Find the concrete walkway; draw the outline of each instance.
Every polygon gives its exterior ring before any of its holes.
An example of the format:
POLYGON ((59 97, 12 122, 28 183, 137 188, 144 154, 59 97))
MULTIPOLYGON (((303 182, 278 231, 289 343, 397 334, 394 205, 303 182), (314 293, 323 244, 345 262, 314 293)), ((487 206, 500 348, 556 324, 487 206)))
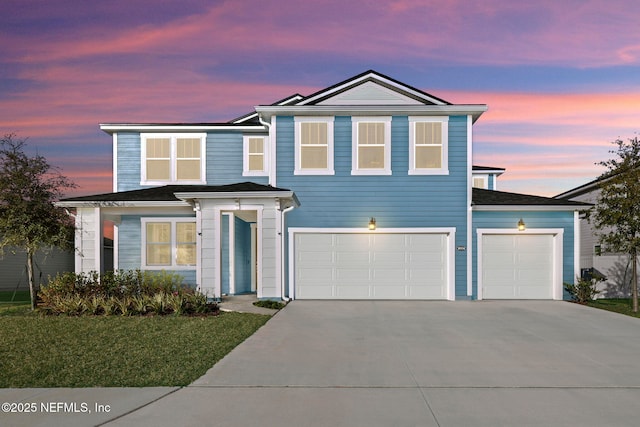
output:
MULTIPOLYGON (((519 301, 503 302, 345 302, 294 301, 193 384, 178 390, 155 390, 165 396, 146 405, 121 417, 123 403, 101 395, 101 389, 85 389, 84 401, 97 401, 114 407, 108 426, 374 426, 637 426, 637 404, 640 400, 640 369, 636 366, 640 349, 640 320, 564 302, 519 301)), ((104 420, 86 416, 84 425, 98 424, 104 420)), ((17 419, 0 414, 0 424, 4 425, 17 419)), ((64 393, 57 396, 63 401, 68 397, 64 393)), ((138 404, 124 400, 130 407, 138 404)), ((148 390, 141 389, 139 398, 148 390)))

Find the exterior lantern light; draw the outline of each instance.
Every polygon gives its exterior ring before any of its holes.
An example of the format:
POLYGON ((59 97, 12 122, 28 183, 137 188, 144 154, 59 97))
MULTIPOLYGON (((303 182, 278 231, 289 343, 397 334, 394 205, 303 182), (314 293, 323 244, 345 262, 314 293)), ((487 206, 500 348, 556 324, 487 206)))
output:
POLYGON ((369 221, 368 228, 370 230, 375 230, 376 228, 376 221, 374 217, 371 217, 369 221))
POLYGON ((526 226, 522 218, 518 221, 517 226, 519 231, 524 231, 526 227, 526 226))

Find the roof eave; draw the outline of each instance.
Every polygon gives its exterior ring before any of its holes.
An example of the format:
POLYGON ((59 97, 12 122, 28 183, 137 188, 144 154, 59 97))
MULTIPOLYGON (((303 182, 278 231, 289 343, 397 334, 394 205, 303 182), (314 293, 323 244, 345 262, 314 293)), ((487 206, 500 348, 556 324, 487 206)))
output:
POLYGON ((202 132, 220 130, 251 131, 265 131, 264 125, 244 125, 222 124, 152 124, 116 123, 99 124, 101 130, 109 134, 121 131, 138 131, 167 132, 182 132, 186 131, 193 132, 198 131, 202 132))
POLYGON ((588 209, 593 206, 590 204, 583 204, 579 205, 472 205, 472 210, 475 211, 578 211, 588 209))
POLYGON ((96 200, 92 201, 88 200, 84 201, 75 201, 72 200, 68 201, 60 201, 55 203, 55 206, 67 208, 92 208, 99 207, 187 207, 191 205, 183 200, 165 201, 104 201, 96 200))
POLYGON ((459 105, 318 105, 302 106, 298 105, 292 106, 256 106, 256 112, 261 113, 264 119, 268 119, 274 115, 295 115, 299 116, 310 115, 379 115, 418 115, 422 114, 427 115, 471 115, 474 123, 488 108, 485 104, 461 104, 459 105))

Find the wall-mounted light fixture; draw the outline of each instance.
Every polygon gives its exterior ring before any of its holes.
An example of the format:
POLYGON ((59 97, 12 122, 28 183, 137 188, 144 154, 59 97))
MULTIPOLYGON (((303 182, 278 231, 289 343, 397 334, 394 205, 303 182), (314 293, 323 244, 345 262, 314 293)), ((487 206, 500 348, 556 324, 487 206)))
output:
POLYGON ((526 227, 526 226, 522 218, 518 221, 517 226, 519 231, 524 231, 526 227))
POLYGON ((369 221, 368 228, 370 230, 375 230, 376 228, 376 221, 374 217, 371 217, 369 221))

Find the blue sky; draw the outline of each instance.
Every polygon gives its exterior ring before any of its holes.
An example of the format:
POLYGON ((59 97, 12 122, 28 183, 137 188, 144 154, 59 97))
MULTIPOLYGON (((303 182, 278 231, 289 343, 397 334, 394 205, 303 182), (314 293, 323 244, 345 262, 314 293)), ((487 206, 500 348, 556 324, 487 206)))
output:
POLYGON ((498 189, 551 196, 592 180, 604 170, 594 164, 611 156, 611 140, 634 137, 640 128, 640 5, 636 0, 582 1, 470 1, 466 0, 330 1, 298 2, 279 0, 187 1, 115 0, 107 2, 4 0, 0 5, 0 134, 17 133, 80 185, 73 195, 111 191, 111 137, 98 130, 99 122, 224 122, 250 111, 256 104, 267 104, 297 92, 306 95, 367 70, 372 69, 454 103, 486 103, 490 108, 475 125, 474 163, 506 168, 498 189))

